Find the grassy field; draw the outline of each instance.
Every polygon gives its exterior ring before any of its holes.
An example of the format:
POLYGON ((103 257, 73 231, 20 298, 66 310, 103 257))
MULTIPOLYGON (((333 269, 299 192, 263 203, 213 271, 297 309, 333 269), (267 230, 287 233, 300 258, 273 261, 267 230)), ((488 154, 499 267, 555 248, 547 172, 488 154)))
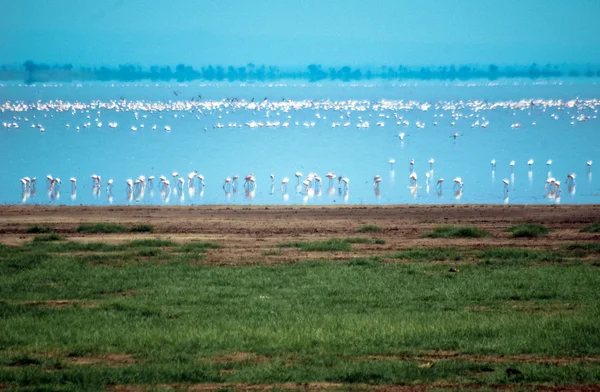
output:
MULTIPOLYGON (((195 384, 213 385, 215 389, 242 389, 250 383, 283 389, 304 389, 307 383, 318 383, 314 389, 368 389, 374 385, 399 385, 447 388, 515 386, 527 389, 542 385, 600 385, 600 248, 597 243, 572 244, 551 250, 523 247, 472 249, 465 247, 423 247, 345 260, 309 260, 271 265, 213 267, 206 262, 206 252, 227 252, 218 242, 177 242, 149 233, 145 238, 119 243, 69 241, 69 234, 57 234, 43 226, 31 230, 39 235, 20 246, 0 245, 0 306, 2 329, 0 336, 0 388, 19 390, 100 390, 153 385, 184 389, 195 384)), ((379 231, 369 227, 367 237, 333 238, 325 241, 282 243, 270 250, 276 256, 283 248, 295 248, 304 253, 349 251, 355 245, 383 246, 385 241, 372 237, 379 231)), ((444 236, 488 236, 478 231, 463 227, 441 228, 433 233, 444 236)), ((101 232, 118 230, 113 227, 89 226, 101 232)))

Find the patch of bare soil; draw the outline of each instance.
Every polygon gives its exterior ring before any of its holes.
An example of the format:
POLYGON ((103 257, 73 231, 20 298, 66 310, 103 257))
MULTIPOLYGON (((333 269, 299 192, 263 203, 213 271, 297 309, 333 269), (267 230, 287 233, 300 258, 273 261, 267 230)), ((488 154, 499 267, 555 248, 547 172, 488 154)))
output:
POLYGON ((267 391, 278 390, 301 391, 325 391, 329 390, 344 391, 350 390, 357 391, 400 392, 439 390, 479 390, 483 388, 495 390, 512 390, 516 389, 524 390, 571 392, 573 391, 590 392, 600 390, 600 384, 560 385, 555 386, 532 384, 517 385, 513 384, 508 384, 484 386, 477 384, 457 384, 446 382, 436 383, 432 385, 382 385, 348 384, 317 382, 300 384, 294 383, 268 384, 248 384, 234 383, 212 384, 163 384, 151 386, 147 385, 122 385, 110 386, 108 390, 122 392, 131 392, 146 391, 157 388, 168 390, 203 391, 217 391, 221 390, 238 391, 267 391))
POLYGON ((66 361, 75 365, 98 365, 112 367, 116 367, 131 364, 140 363, 131 355, 114 353, 101 356, 79 356, 62 358, 66 361))
POLYGON ((16 305, 20 305, 37 306, 53 308, 65 308, 75 306, 77 306, 89 308, 93 308, 98 306, 97 302, 86 300, 26 300, 22 301, 18 300, 0 300, 0 302, 4 302, 16 305))
POLYGON ((261 362, 268 361, 269 358, 254 353, 248 352, 234 352, 226 355, 218 356, 213 358, 212 361, 220 363, 244 362, 249 361, 258 363, 261 362))
POLYGON ((433 362, 441 360, 453 360, 469 362, 486 363, 538 363, 556 365, 567 365, 580 362, 600 362, 600 357, 594 356, 570 357, 556 357, 544 356, 522 355, 503 355, 499 356, 462 354, 452 351, 446 351, 440 350, 426 352, 414 355, 410 354, 390 355, 374 355, 354 358, 354 359, 381 360, 397 360, 410 361, 433 362))

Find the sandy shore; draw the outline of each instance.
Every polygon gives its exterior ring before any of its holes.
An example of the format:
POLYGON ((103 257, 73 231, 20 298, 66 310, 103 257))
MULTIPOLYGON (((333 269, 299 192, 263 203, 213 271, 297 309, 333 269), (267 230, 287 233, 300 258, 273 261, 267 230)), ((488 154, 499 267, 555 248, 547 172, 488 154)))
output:
POLYGON ((239 264, 278 263, 310 258, 346 259, 359 256, 381 254, 412 247, 453 246, 476 248, 496 246, 545 247, 555 248, 568 243, 587 241, 600 241, 600 234, 579 232, 581 228, 591 223, 600 221, 600 205, 507 206, 489 205, 377 206, 333 206, 329 207, 277 206, 207 206, 185 207, 123 206, 106 207, 26 206, 0 206, 0 242, 7 244, 18 244, 31 239, 34 235, 25 233, 31 225, 49 225, 72 240, 87 241, 119 242, 139 237, 160 237, 178 241, 201 240, 218 242, 225 248, 209 253, 208 261, 215 264, 239 264), (386 240, 384 245, 359 244, 354 246, 354 251, 320 255, 316 253, 303 254, 295 249, 274 249, 277 244, 292 241, 312 241, 351 236, 368 236, 386 240), (128 225, 149 223, 155 227, 155 232, 148 234, 83 234, 72 232, 81 223, 109 222, 128 225), (457 224, 473 226, 489 231, 493 236, 483 239, 431 239, 420 237, 440 224, 457 224), (515 223, 542 223, 552 229, 550 234, 543 238, 532 239, 512 238, 505 229, 515 223), (361 234, 356 231, 363 225, 378 225, 382 232, 361 234))

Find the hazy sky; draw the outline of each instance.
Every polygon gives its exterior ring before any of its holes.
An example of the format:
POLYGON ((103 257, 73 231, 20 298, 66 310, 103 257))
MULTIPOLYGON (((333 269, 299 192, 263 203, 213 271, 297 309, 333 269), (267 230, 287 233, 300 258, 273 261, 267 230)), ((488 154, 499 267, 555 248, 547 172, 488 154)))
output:
POLYGON ((85 65, 111 65, 130 63, 143 65, 184 63, 198 66, 207 64, 242 65, 249 63, 289 66, 317 63, 327 65, 345 65, 486 64, 600 63, 600 0, 559 1, 555 0, 381 0, 377 1, 357 0, 210 0, 0 0, 0 64, 19 64, 28 59, 39 62, 85 65))

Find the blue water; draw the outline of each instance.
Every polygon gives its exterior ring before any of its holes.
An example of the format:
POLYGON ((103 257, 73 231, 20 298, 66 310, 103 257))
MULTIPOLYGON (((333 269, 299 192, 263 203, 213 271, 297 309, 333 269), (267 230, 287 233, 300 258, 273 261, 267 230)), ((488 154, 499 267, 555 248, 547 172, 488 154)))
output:
POLYGON ((587 166, 586 161, 600 162, 599 92, 597 79, 577 79, 560 81, 436 82, 345 84, 337 83, 309 84, 286 82, 275 84, 243 84, 89 83, 21 85, 17 83, 0 84, 1 123, 0 204, 106 205, 149 204, 164 205, 249 204, 323 205, 328 204, 428 204, 437 203, 542 204, 557 203, 588 204, 600 202, 600 184, 593 179, 594 166, 587 166), (128 193, 126 180, 141 177, 157 176, 153 184, 128 193), (336 179, 330 189, 325 173, 332 171, 350 180, 348 188, 336 179), (314 181, 308 189, 301 183, 311 171, 322 178, 320 189, 314 181), (195 169, 205 177, 203 188, 196 179, 190 188, 186 176, 195 169), (21 186, 20 178, 37 176, 36 187, 21 186), (223 187, 225 177, 241 176, 236 187, 223 187), (256 185, 245 189, 243 178, 253 172, 256 185), (186 180, 180 189, 171 174, 176 171, 186 180), (61 178, 62 183, 48 186, 47 175, 61 178), (163 191, 158 179, 163 174, 171 184, 163 191), (94 187, 91 174, 101 175, 101 187, 94 187), (549 176, 561 182, 560 188, 546 183, 549 176), (566 183, 567 173, 577 174, 574 184, 566 183), (465 183, 461 189, 452 185, 457 176, 465 183), (383 179, 377 188, 372 185, 375 174, 383 179), (285 189, 280 184, 284 176, 291 180, 285 189), (417 175, 416 187, 409 178, 412 171, 417 175), (107 190, 107 179, 115 180, 111 191, 107 190), (78 180, 76 188, 68 181, 72 176, 78 180), (264 124, 253 128, 244 124, 252 122, 264 124), (445 179, 441 188, 435 187, 439 178, 445 179), (402 142, 398 136, 401 131, 407 134, 402 142), (299 171, 304 175, 298 181, 294 174, 299 171), (526 164, 529 159, 535 160, 531 168, 526 164), (492 171, 491 159, 498 163, 492 171), (369 127, 356 127, 369 121, 369 127))

